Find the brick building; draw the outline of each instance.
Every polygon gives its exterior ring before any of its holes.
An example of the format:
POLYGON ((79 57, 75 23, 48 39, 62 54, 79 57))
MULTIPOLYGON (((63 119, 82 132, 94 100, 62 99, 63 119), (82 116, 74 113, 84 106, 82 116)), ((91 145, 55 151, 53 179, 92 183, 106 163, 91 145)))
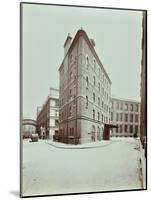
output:
POLYGON ((93 39, 89 39, 85 31, 81 29, 76 34, 73 40, 69 34, 64 45, 64 58, 62 63, 59 69, 60 85, 59 90, 60 107, 59 112, 59 141, 66 143, 72 143, 76 144, 100 140, 102 139, 103 123, 110 123, 110 103, 111 85, 111 81, 95 50, 95 43, 93 39))

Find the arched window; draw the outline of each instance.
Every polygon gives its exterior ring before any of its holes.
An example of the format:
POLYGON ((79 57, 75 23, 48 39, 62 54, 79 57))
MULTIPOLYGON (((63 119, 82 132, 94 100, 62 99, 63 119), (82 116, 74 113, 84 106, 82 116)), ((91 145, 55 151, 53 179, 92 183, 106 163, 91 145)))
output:
POLYGON ((88 75, 86 78, 86 88, 88 89, 89 84, 88 75))
POLYGON ((93 108, 93 120, 95 120, 95 110, 93 108))
POLYGON ((96 81, 95 80, 95 76, 93 76, 93 80, 94 84, 95 87, 95 83, 96 81))
POLYGON ((98 122, 100 119, 100 113, 98 111, 98 122))
POLYGON ((95 104, 95 93, 93 93, 93 101, 95 104))
POLYGON ((100 97, 98 97, 98 106, 100 106, 100 97))
POLYGON ((98 84, 98 89, 100 92, 100 81, 98 84))
POLYGON ((88 108, 88 96, 86 96, 86 108, 88 108))
POLYGON ((102 124, 103 122, 103 113, 102 115, 102 124))

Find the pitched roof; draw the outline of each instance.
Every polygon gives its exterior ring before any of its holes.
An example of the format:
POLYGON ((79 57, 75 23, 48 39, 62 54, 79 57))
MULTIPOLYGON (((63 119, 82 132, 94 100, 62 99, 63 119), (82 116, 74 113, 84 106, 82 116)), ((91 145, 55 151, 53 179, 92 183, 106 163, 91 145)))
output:
POLYGON ((110 83, 112 83, 106 71, 103 66, 103 65, 96 52, 93 45, 92 44, 87 34, 83 29, 79 29, 76 34, 67 52, 67 54, 66 54, 60 67, 59 70, 62 68, 62 65, 66 57, 71 50, 74 46, 76 42, 79 38, 81 36, 85 39, 91 50, 94 56, 98 62, 103 71, 108 79, 110 83))

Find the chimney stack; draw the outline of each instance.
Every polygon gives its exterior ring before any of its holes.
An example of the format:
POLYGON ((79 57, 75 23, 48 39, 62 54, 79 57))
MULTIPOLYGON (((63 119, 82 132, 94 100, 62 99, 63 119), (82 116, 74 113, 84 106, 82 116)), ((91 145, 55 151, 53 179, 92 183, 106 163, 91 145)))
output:
POLYGON ((69 32, 66 40, 64 44, 64 55, 65 57, 70 46, 72 38, 70 34, 69 32))

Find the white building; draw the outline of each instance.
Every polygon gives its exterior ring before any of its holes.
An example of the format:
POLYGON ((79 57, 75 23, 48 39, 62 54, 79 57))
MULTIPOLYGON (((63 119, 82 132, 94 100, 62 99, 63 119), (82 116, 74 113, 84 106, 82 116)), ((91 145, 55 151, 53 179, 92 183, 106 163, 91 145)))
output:
POLYGON ((114 124, 118 125, 118 128, 111 131, 111 136, 134 136, 134 134, 140 135, 140 102, 132 100, 121 99, 117 98, 111 98, 111 123, 114 124))
POLYGON ((39 134, 40 136, 40 131, 41 127, 45 128, 46 132, 44 138, 48 139, 52 139, 54 134, 57 133, 58 133, 59 123, 59 91, 58 89, 50 88, 50 92, 48 97, 46 101, 41 108, 37 108, 37 131, 39 134))

